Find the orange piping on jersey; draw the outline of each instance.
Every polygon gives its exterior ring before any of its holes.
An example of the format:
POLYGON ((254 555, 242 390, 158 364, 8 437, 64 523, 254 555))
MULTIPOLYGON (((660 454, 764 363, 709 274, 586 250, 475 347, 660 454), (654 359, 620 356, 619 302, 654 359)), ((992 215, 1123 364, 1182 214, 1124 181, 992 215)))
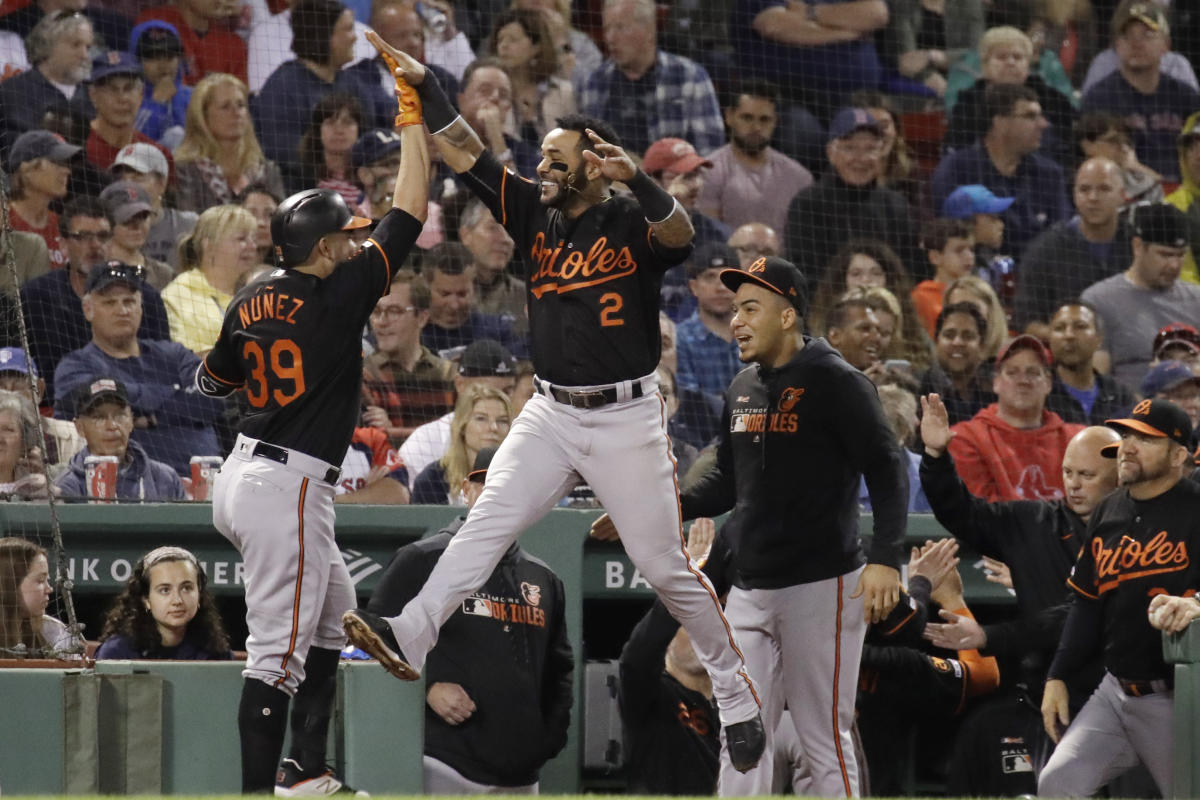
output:
POLYGON ((227 380, 215 374, 211 369, 207 363, 207 354, 201 363, 207 375, 218 382, 226 385, 235 387, 243 385, 244 381, 235 382, 227 380))
POLYGON ((832 732, 835 744, 846 797, 851 797, 852 793, 840 736, 839 721, 839 691, 841 644, 843 600, 842 601, 843 583, 842 575, 837 577, 837 599, 835 631, 834 673, 832 699, 832 732))
POLYGON ((369 237, 367 241, 373 243, 385 262, 385 269, 387 274, 387 278, 384 285, 383 294, 386 294, 390 285, 392 277, 392 271, 389 259, 385 251, 373 237, 369 237))
POLYGON ((1084 596, 1095 601, 1099 599, 1099 595, 1090 593, 1074 583, 1072 579, 1068 577, 1067 584, 1084 596))
POLYGON ((910 608, 910 613, 907 615, 892 628, 883 632, 883 635, 890 636, 903 627, 916 613, 916 609, 910 608))
POLYGON ((508 170, 502 168, 502 175, 500 191, 501 219, 501 225, 506 226, 507 222, 506 193, 506 185, 508 174, 508 170))
POLYGON ((274 685, 278 688, 291 675, 287 665, 295 650, 299 624, 305 552, 304 547, 304 507, 309 480, 307 477, 302 480, 297 508, 299 556, 297 567, 297 575, 294 595, 291 632, 288 649, 283 657, 281 667, 285 674, 277 680, 274 685))

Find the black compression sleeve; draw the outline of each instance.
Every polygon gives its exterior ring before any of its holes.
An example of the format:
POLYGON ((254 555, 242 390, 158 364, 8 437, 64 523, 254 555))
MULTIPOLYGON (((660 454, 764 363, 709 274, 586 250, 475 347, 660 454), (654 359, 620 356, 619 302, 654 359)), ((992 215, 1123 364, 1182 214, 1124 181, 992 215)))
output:
POLYGON ((642 208, 646 218, 652 224, 664 221, 673 213, 675 206, 675 199, 649 177, 646 173, 639 169, 636 175, 626 183, 642 208))
POLYGON ((460 115, 451 103, 433 72, 427 69, 424 78, 420 84, 415 87, 422 104, 422 111, 428 130, 435 134, 450 125, 460 115))

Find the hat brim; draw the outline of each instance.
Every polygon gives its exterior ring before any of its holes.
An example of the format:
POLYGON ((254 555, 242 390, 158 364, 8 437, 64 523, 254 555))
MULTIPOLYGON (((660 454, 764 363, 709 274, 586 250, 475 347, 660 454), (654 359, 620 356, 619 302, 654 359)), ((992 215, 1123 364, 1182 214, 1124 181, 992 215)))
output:
POLYGON ((118 211, 113 213, 113 219, 116 224, 124 224, 139 214, 153 211, 153 207, 146 203, 140 201, 127 204, 121 206, 118 211))
POLYGON ((664 167, 664 170, 668 170, 679 175, 688 174, 702 167, 712 167, 713 163, 709 160, 702 157, 696 154, 689 154, 664 167))
POLYGON ((107 390, 90 397, 80 404, 75 413, 76 417, 86 414, 90 410, 103 403, 109 401, 116 401, 126 407, 131 407, 128 398, 124 395, 117 391, 107 390))
POLYGON ((850 137, 859 132, 865 131, 873 134, 881 138, 884 136, 883 127, 877 123, 861 123, 846 131, 830 135, 829 140, 830 142, 850 137))
POLYGON ((77 156, 82 152, 82 148, 65 142, 59 142, 45 157, 56 162, 68 162, 77 156))
POLYGON ((974 213, 995 214, 999 214, 1008 210, 1015 202, 1015 198, 1005 198, 995 197, 982 203, 982 208, 974 211, 974 213))
POLYGON ((1120 443, 1116 442, 1104 446, 1099 450, 1102 457, 1110 459, 1117 459, 1120 443))
POLYGON ((481 469, 479 470, 474 470, 468 473, 467 477, 468 481, 478 483, 484 483, 488 469, 481 469))
POLYGON ((720 281, 732 291, 736 292, 739 287, 746 283, 753 283, 786 299, 783 291, 766 280, 739 268, 725 268, 719 274, 720 281))
POLYGON ((374 224, 372 220, 360 216, 352 215, 350 219, 341 229, 343 231, 348 231, 357 230, 368 227, 374 224))
POLYGON ((1107 419, 1104 424, 1111 429, 1118 430, 1126 429, 1141 433, 1145 435, 1157 438, 1169 438, 1166 433, 1148 424, 1141 420, 1133 419, 1107 419))

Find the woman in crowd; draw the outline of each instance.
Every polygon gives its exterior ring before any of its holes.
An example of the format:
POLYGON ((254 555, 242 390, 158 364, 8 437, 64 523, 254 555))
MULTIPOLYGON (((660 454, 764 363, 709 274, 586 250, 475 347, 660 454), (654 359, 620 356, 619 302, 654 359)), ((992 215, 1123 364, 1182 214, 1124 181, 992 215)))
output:
POLYGON ((237 77, 223 73, 214 73, 203 78, 194 88, 187 115, 184 138, 175 154, 178 208, 199 212, 215 205, 232 203, 237 195, 252 183, 264 183, 277 195, 283 196, 283 186, 277 166, 265 158, 255 135, 248 107, 248 88, 237 77))
POLYGON ((971 418, 996 399, 991 387, 991 377, 984 351, 984 332, 989 324, 973 302, 946 303, 937 319, 935 345, 936 362, 920 379, 919 396, 923 397, 932 392, 938 393, 944 402, 952 425, 971 418))
POLYGON ((952 281, 947 285, 943 298, 944 305, 965 302, 973 303, 986 321, 986 328, 983 332, 982 346, 984 359, 989 361, 993 360, 1010 337, 1006 312, 996 292, 988 282, 974 275, 967 275, 952 281))
POLYGON ((289 174, 290 191, 295 192, 310 188, 330 189, 341 194, 350 208, 354 209, 362 193, 362 186, 358 183, 351 160, 351 152, 364 126, 362 106, 357 97, 346 92, 331 92, 320 99, 313 108, 309 126, 300 139, 297 158, 301 170, 295 175, 289 174))
POLYGON ((16 537, 0 538, 0 658, 29 657, 54 654, 47 652, 69 646, 71 638, 64 623, 45 614, 53 591, 46 551, 35 543, 16 537))
POLYGON ((919 374, 927 369, 933 361, 932 343, 922 327, 911 323, 911 318, 905 315, 903 305, 893 292, 883 286, 866 286, 848 290, 838 301, 854 296, 862 296, 879 319, 881 342, 881 367, 888 361, 901 361, 909 364, 901 369, 911 377, 919 374))
POLYGON ((512 419, 511 402, 506 394, 492 387, 476 384, 469 387, 459 395, 451 425, 450 443, 444 456, 428 465, 414 480, 411 503, 416 504, 464 504, 459 488, 469 472, 480 449, 487 447, 497 447, 507 434, 512 419), (450 487, 455 487, 452 495, 450 487))
POLYGON ((549 25, 541 12, 517 9, 505 12, 499 16, 487 43, 488 51, 502 62, 512 82, 513 104, 517 137, 539 146, 546 133, 553 128, 556 119, 576 111, 571 83, 557 76, 558 55, 549 25))
POLYGON ((1077 164, 1094 157, 1103 157, 1114 161, 1122 170, 1126 199, 1123 209, 1144 202, 1160 203, 1164 197, 1160 174, 1140 162, 1134 149, 1131 132, 1123 119, 1111 114, 1100 112, 1090 112, 1082 115, 1074 124, 1077 164))
POLYGON ((200 216, 195 229, 179 243, 181 272, 161 293, 166 306, 172 339, 200 354, 206 353, 216 341, 223 321, 225 309, 232 299, 239 276, 259 265, 256 236, 258 223, 249 211, 237 205, 220 205, 207 210, 200 216))
POLYGON ((572 0, 513 0, 511 8, 538 11, 546 14, 552 29, 560 22, 566 29, 566 41, 559 43, 560 68, 562 61, 571 60, 574 64, 570 72, 564 75, 560 69, 560 76, 570 80, 574 83, 581 83, 593 72, 600 67, 603 61, 603 55, 589 35, 571 26, 572 18, 572 0))
POLYGON ((270 227, 271 217, 281 200, 268 186, 260 183, 249 185, 240 197, 240 205, 252 214, 257 224, 255 238, 259 264, 274 265, 270 227))
POLYGON ((155 549, 137 561, 123 591, 115 600, 105 619, 100 646, 95 656, 96 660, 115 659, 229 660, 232 656, 227 636, 213 598, 206 588, 206 575, 193 554, 183 548, 167 546, 155 549))
POLYGON ((17 501, 47 497, 47 483, 43 468, 44 455, 42 449, 44 442, 42 433, 34 407, 28 398, 14 392, 0 391, 0 500, 17 501))
POLYGON ((879 185, 896 190, 903 194, 914 208, 919 208, 921 201, 921 183, 914 174, 915 161, 899 128, 899 111, 894 101, 882 92, 875 90, 860 90, 851 96, 850 105, 867 109, 880 124, 883 134, 883 167, 878 181, 879 185))

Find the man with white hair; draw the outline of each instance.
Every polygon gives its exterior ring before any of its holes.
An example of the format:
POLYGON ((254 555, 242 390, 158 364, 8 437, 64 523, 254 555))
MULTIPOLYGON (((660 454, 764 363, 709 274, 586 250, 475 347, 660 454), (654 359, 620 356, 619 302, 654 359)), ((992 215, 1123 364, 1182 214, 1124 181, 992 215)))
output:
POLYGON ((91 65, 90 51, 95 39, 92 25, 85 16, 68 12, 57 12, 44 18, 30 33, 26 42, 27 57, 33 68, 0 84, 0 144, 7 149, 22 132, 42 127, 43 116, 47 110, 60 108, 70 105, 90 117, 90 102, 81 87, 90 75, 91 65))

